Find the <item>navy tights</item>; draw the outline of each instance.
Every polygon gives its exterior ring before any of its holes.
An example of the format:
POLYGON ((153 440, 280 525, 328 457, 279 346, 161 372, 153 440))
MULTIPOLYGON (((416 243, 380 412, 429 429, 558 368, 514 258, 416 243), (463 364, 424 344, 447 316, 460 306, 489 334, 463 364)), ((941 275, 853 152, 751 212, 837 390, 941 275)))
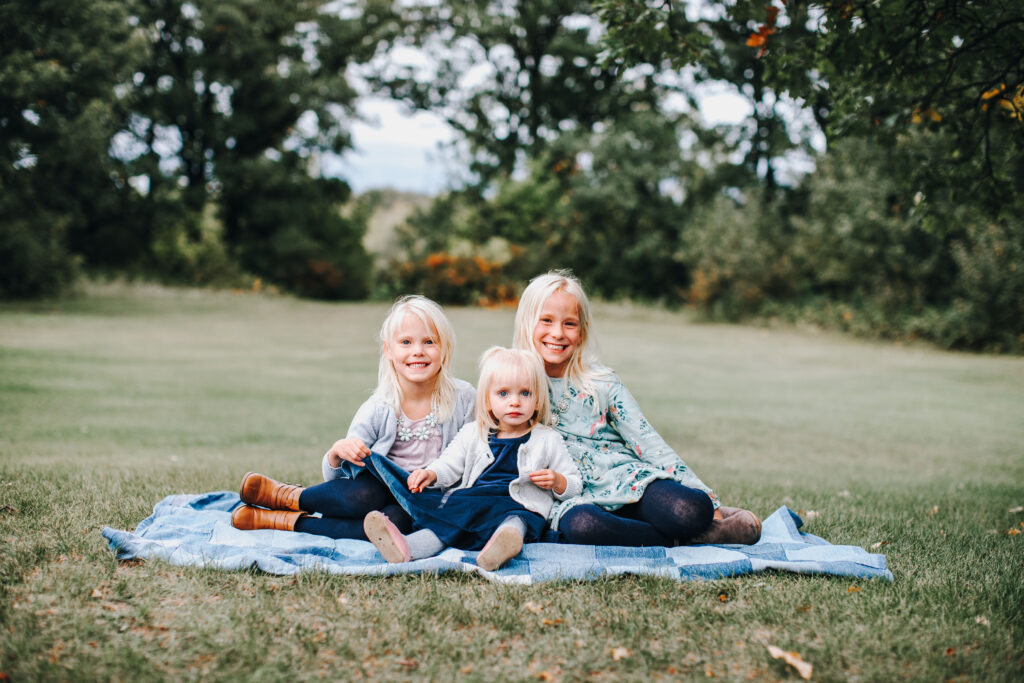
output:
POLYGON ((710 526, 715 511, 710 497, 702 491, 684 486, 673 480, 661 479, 649 483, 640 501, 610 512, 595 504, 583 504, 570 508, 561 518, 559 526, 564 542, 577 544, 633 546, 674 546, 687 541, 702 533, 710 526))
POLYGON ((370 473, 364 473, 352 479, 339 479, 327 481, 304 489, 299 498, 299 509, 311 513, 321 513, 321 517, 302 516, 296 523, 294 530, 339 539, 354 539, 367 540, 363 528, 363 518, 371 511, 380 509, 404 534, 412 530, 412 520, 400 506, 385 485, 370 473))

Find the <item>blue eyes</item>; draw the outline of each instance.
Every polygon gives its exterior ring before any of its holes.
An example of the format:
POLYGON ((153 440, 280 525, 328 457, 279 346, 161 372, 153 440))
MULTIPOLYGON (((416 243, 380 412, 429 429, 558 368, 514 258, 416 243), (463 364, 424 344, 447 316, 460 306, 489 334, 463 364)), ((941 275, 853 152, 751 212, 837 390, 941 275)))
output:
MULTIPOLYGON (((413 342, 407 339, 403 339, 398 342, 401 345, 409 345, 413 342)), ((435 341, 432 339, 428 339, 423 342, 426 345, 434 345, 435 341)))
MULTIPOLYGON (((496 392, 499 397, 504 398, 509 397, 509 392, 506 390, 499 390, 496 392)), ((531 392, 528 390, 524 390, 520 392, 521 396, 525 398, 531 396, 531 392)))

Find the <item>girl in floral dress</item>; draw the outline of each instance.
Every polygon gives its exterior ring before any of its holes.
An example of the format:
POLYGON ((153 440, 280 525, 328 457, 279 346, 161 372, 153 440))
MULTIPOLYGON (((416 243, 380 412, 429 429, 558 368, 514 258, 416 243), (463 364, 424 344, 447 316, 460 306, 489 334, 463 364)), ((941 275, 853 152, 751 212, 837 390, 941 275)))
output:
POLYGON ((423 296, 402 297, 393 306, 380 328, 380 354, 377 389, 358 410, 344 439, 336 441, 322 459, 323 483, 306 488, 281 483, 253 471, 244 475, 239 492, 244 505, 233 511, 232 522, 235 528, 292 530, 338 538, 366 539, 362 521, 369 511, 382 511, 401 528, 408 530, 412 522, 387 487, 363 461, 373 453, 381 454, 400 468, 413 471, 434 461, 466 422, 472 422, 476 393, 470 383, 451 377, 449 368, 455 340, 453 329, 439 305, 423 296))
POLYGON ((568 450, 584 478, 582 495, 556 504, 551 516, 553 528, 558 528, 567 543, 636 546, 671 546, 686 543, 755 543, 760 537, 760 520, 748 510, 721 507, 714 492, 696 476, 645 419, 635 399, 612 371, 601 365, 588 346, 592 334, 589 302, 578 280, 566 272, 551 272, 533 279, 521 297, 515 320, 514 347, 536 352, 544 363, 556 429, 562 434, 568 450))

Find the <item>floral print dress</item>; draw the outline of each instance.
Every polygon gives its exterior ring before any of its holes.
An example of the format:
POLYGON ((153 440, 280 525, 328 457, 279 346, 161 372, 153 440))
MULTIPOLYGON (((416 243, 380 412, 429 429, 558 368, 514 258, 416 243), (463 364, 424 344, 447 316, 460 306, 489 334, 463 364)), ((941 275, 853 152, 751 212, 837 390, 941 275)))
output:
POLYGON ((558 503, 552 512, 552 527, 556 528, 561 515, 576 504, 594 503, 610 511, 640 500, 648 483, 658 479, 673 479, 685 486, 704 491, 710 496, 716 508, 719 504, 715 493, 697 477, 645 419, 635 399, 615 374, 595 380, 594 385, 603 396, 604 412, 596 412, 593 397, 568 384, 564 378, 548 378, 551 403, 555 419, 555 427, 563 437, 568 451, 582 475, 583 487, 581 495, 558 503))

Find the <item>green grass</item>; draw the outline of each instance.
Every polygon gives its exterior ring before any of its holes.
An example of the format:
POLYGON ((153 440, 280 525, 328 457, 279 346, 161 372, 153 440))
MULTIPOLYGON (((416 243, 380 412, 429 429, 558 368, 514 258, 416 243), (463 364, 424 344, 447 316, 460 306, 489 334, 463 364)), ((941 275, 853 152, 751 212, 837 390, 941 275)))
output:
MULTIPOLYGON (((814 680, 1020 680, 1024 669, 1024 532, 1024 514, 1012 511, 1024 503, 1024 360, 867 343, 810 331, 695 324, 687 315, 616 304, 595 307, 603 355, 636 394, 649 419, 726 504, 741 504, 764 516, 783 503, 811 518, 806 529, 831 541, 868 547, 883 542, 895 583, 774 573, 690 584, 636 577, 524 587, 497 586, 467 575, 361 578, 309 574, 293 578, 115 561, 98 532, 105 525, 132 530, 166 494, 236 488, 242 473, 253 468, 286 480, 315 483, 323 450, 339 435, 376 380, 375 334, 386 307, 380 304, 328 304, 257 295, 95 285, 80 298, 45 304, 0 304, 0 680, 190 679, 227 680, 381 679, 552 680, 794 679, 795 671, 766 653, 769 643, 796 652, 814 666, 814 680)), ((459 338, 456 374, 473 381, 479 352, 511 338, 512 310, 451 309, 459 338)))

